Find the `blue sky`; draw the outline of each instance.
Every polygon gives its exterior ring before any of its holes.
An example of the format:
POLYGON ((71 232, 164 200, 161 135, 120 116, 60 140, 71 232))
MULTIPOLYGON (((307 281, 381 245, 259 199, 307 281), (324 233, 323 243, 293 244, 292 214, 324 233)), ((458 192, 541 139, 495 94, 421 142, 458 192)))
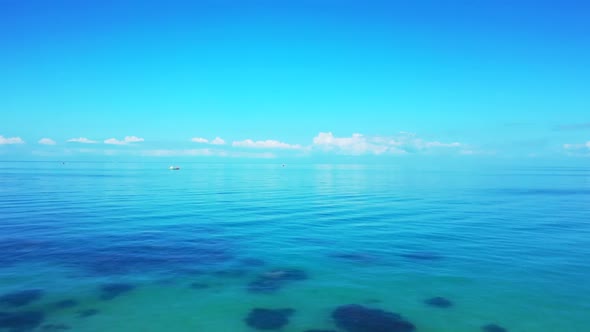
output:
POLYGON ((87 158, 203 158, 210 157, 265 158, 288 157, 299 158, 339 156, 393 158, 434 155, 452 158, 539 158, 564 159, 590 156, 590 5, 585 1, 331 1, 327 0, 267 1, 44 1, 0 0, 0 159, 87 158))

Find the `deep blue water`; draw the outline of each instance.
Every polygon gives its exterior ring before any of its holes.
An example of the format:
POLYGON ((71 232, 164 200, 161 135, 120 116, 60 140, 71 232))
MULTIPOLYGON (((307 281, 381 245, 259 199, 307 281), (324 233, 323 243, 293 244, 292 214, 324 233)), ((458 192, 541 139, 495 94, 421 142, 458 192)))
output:
MULTIPOLYGON (((351 332, 332 315, 339 306, 351 304, 397 313, 419 331, 483 331, 482 326, 494 324, 508 331, 590 331, 590 168, 536 167, 486 167, 438 170, 434 165, 422 169, 391 165, 234 165, 187 163, 177 172, 160 163, 33 163, 1 162, 0 167, 0 331, 202 331, 207 332, 256 331, 247 318, 253 308, 291 309, 280 332, 320 329, 351 332), (447 305, 431 305, 426 299, 442 297, 447 305)), ((361 332, 383 331, 367 328, 361 332)))

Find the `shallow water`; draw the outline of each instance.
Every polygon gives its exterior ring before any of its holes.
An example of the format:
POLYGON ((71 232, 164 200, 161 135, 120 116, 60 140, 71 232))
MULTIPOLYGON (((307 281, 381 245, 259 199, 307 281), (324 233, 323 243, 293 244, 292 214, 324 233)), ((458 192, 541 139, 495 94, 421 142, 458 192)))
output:
POLYGON ((43 331, 46 324, 65 324, 72 331, 254 331, 244 320, 252 308, 295 309, 282 332, 302 332, 308 329, 337 329, 330 313, 338 306, 355 303, 398 313, 422 331, 460 332, 480 331, 483 325, 495 323, 511 331, 586 331, 590 325, 590 258, 590 168, 492 168, 433 170, 394 166, 350 165, 254 165, 185 164, 180 171, 170 171, 161 163, 1 163, 0 168, 0 313, 41 312, 44 320, 31 331, 43 331), (306 280, 271 281, 272 290, 259 292, 248 286, 254 281, 279 275, 289 268, 306 274, 306 280), (1 296, 27 290, 41 290, 41 297, 16 307, 1 296), (453 306, 442 308, 426 304, 425 300, 439 295, 451 301, 453 306), (105 296, 105 285, 129 285, 121 291, 105 296), (71 306, 61 307, 55 303, 72 299, 71 306))

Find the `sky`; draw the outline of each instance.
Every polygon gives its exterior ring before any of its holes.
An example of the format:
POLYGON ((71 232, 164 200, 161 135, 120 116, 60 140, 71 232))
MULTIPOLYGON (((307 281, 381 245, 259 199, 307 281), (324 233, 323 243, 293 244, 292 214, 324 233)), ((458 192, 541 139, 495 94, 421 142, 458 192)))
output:
POLYGON ((123 0, 71 1, 0 0, 0 160, 107 159, 263 159, 298 158, 302 159, 393 160, 420 156, 463 160, 467 158, 536 159, 590 161, 590 1, 423 0, 405 1, 290 0, 140 1, 123 0))

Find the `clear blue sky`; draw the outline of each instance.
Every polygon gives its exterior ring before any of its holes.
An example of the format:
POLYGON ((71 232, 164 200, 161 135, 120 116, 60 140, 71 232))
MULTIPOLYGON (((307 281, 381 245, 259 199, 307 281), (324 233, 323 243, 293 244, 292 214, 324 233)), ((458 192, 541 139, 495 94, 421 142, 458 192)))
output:
POLYGON ((424 1, 330 1, 326 0, 264 1, 59 1, 0 0, 0 159, 92 156, 161 157, 254 157, 335 155, 397 157, 404 155, 443 155, 453 158, 488 156, 519 158, 579 158, 590 154, 590 1, 424 1), (97 143, 67 142, 82 137, 97 143), (218 136, 226 144, 210 144, 218 136))

